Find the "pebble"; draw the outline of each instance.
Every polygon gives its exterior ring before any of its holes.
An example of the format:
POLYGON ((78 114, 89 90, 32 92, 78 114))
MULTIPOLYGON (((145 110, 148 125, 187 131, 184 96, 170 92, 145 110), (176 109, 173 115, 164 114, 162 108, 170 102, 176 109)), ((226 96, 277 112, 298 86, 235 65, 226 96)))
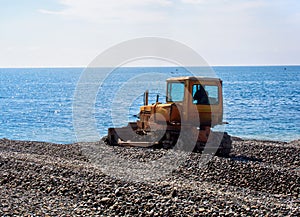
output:
MULTIPOLYGON (((228 158, 214 156, 205 167, 199 167, 199 161, 204 157, 199 153, 190 153, 185 161, 183 162, 162 180, 154 182, 136 182, 107 175, 93 164, 89 160, 82 152, 80 144, 63 145, 38 142, 16 141, 0 139, 0 215, 37 216, 134 216, 173 216, 188 215, 231 216, 263 216, 269 214, 283 216, 300 216, 299 204, 300 188, 299 184, 300 140, 289 143, 279 142, 236 139, 233 143, 233 149, 228 158)), ((139 162, 150 162, 161 158, 167 154, 169 150, 113 147, 113 151, 119 157, 139 162)), ((102 141, 96 144, 106 146, 102 141)))

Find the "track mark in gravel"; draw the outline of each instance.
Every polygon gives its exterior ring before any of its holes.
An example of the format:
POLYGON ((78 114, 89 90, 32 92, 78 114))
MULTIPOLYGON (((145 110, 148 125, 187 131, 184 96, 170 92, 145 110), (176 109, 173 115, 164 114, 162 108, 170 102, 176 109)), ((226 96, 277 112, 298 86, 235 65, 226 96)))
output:
POLYGON ((286 204, 291 208, 294 209, 298 208, 296 201, 296 199, 286 195, 278 194, 271 194, 266 192, 258 191, 253 190, 236 186, 226 186, 219 184, 213 184, 209 182, 204 181, 200 183, 195 183, 191 182, 189 183, 186 179, 181 183, 177 180, 172 182, 175 184, 173 185, 176 189, 184 191, 188 190, 189 191, 197 192, 200 194, 207 194, 213 197, 218 198, 223 198, 222 200, 233 201, 239 204, 243 204, 248 203, 253 205, 254 204, 264 205, 271 204, 276 204, 279 206, 286 204), (261 198, 266 198, 263 202, 261 198), (294 202, 296 203, 290 203, 290 201, 294 202))
MULTIPOLYGON (((30 213, 40 216, 46 215, 138 215, 142 216, 161 215, 216 215, 238 215, 247 216, 256 215, 263 216, 271 213, 283 216, 300 216, 299 203, 299 173, 295 173, 298 169, 299 163, 292 161, 290 156, 297 158, 298 146, 292 145, 282 148, 279 143, 263 146, 263 142, 254 141, 257 145, 246 145, 251 142, 238 141, 233 152, 237 156, 250 157, 246 161, 229 158, 213 157, 212 161, 205 167, 199 168, 199 154, 191 153, 183 164, 162 182, 148 183, 140 183, 124 181, 106 175, 101 172, 101 168, 82 159, 76 145, 64 146, 39 143, 35 146, 35 142, 5 142, 4 145, 0 139, 0 189, 1 193, 0 206, 0 215, 24 215, 30 213), (289 154, 276 153, 281 150, 285 150, 289 154), (250 160, 255 158, 264 160, 262 162, 250 160), (277 160, 279 156, 282 161, 277 160)), ((157 159, 164 155, 165 150, 151 150, 117 149, 118 155, 135 160, 146 156, 150 160, 157 159)))

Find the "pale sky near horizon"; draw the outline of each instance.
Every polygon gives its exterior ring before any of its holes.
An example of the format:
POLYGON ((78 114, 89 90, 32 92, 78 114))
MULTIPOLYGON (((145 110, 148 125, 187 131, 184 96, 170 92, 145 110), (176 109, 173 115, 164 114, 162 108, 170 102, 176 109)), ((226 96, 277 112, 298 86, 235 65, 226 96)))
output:
POLYGON ((0 67, 53 67, 86 66, 99 54, 105 50, 121 42, 139 37, 156 36, 176 40, 194 49, 211 65, 300 65, 300 1, 295 0, 160 0, 9 0, 0 0, 0 67))

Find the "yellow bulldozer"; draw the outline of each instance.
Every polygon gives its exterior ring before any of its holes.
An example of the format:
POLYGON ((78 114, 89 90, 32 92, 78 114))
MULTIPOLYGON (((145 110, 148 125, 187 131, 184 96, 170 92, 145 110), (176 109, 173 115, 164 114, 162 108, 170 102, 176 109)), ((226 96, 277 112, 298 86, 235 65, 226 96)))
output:
POLYGON ((166 98, 166 103, 162 103, 158 101, 158 95, 156 102, 149 105, 148 100, 148 90, 144 94, 144 105, 140 107, 140 111, 138 115, 139 120, 135 122, 129 122, 128 126, 119 128, 108 128, 108 135, 106 140, 109 145, 131 146, 142 147, 155 147, 168 148, 177 147, 180 143, 180 149, 200 152, 204 150, 209 140, 212 147, 216 147, 215 152, 217 155, 228 156, 231 149, 231 137, 226 133, 218 132, 214 132, 210 129, 218 125, 226 124, 223 121, 223 105, 222 82, 220 78, 196 77, 188 76, 186 77, 173 77, 166 80, 167 85, 166 98))

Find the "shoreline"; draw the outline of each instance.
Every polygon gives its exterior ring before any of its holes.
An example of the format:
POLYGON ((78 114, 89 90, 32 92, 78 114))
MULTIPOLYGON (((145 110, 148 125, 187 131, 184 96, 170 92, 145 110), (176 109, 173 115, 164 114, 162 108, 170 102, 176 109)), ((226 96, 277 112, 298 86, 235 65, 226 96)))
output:
MULTIPOLYGON (((300 137, 295 139, 289 140, 279 140, 273 139, 275 140, 269 139, 261 139, 253 137, 253 138, 246 137, 240 136, 231 135, 229 134, 231 137, 233 141, 255 141, 259 142, 278 143, 287 143, 285 144, 292 143, 296 143, 300 141, 300 137)), ((5 138, 7 137, 0 138, 0 142, 2 140, 14 141, 25 142, 33 142, 49 144, 60 145, 71 145, 79 143, 89 143, 98 142, 102 140, 102 139, 106 137, 104 135, 99 141, 81 142, 75 142, 65 143, 53 142, 45 141, 20 139, 15 139, 5 138)))

